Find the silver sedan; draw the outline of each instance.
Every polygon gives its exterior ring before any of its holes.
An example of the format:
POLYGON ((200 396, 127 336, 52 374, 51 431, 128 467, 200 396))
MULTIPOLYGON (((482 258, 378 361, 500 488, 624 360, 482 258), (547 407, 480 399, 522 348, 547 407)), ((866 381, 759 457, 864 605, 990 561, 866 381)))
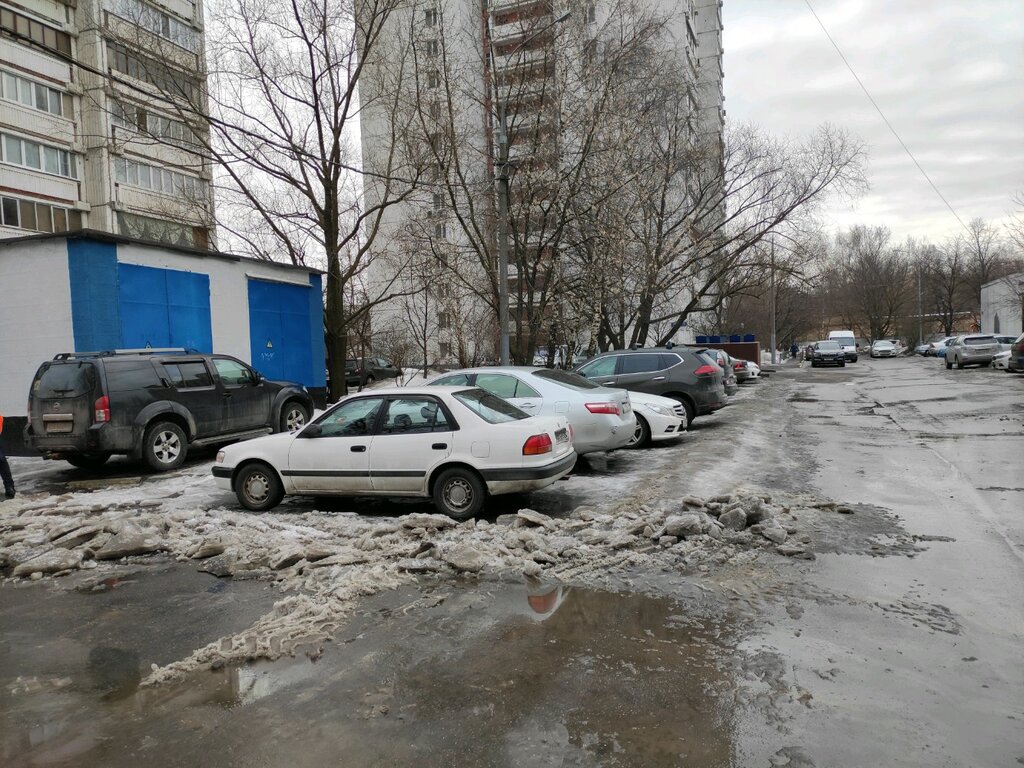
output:
POLYGON ((572 428, 574 448, 578 454, 617 449, 633 440, 636 424, 628 391, 599 386, 576 374, 562 370, 524 366, 467 368, 454 371, 428 381, 428 385, 466 385, 479 387, 506 400, 531 415, 564 415, 572 428))

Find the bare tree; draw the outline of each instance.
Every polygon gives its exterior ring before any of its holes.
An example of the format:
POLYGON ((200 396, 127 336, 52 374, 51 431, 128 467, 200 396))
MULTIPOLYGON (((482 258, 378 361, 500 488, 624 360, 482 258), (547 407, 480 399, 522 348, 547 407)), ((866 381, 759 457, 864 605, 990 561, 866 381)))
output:
POLYGON ((846 323, 856 331, 870 339, 886 338, 893 334, 905 312, 910 289, 911 265, 900 249, 890 245, 890 231, 884 227, 853 226, 849 231, 837 235, 832 282, 833 295, 843 300, 838 308, 846 323))

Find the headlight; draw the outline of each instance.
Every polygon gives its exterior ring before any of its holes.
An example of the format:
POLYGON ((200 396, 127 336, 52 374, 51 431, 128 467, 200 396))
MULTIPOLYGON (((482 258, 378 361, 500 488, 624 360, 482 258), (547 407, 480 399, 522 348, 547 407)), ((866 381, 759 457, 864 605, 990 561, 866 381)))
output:
POLYGON ((666 417, 674 417, 675 415, 672 409, 666 406, 648 403, 641 403, 642 406, 649 410, 666 417))
POLYGON ((220 464, 224 462, 225 458, 225 450, 219 450, 216 456, 216 463, 220 464))

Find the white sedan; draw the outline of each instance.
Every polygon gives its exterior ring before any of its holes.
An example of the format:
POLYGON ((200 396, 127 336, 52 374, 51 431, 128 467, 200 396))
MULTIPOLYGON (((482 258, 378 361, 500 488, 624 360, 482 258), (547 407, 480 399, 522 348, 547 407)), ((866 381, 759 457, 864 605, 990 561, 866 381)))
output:
POLYGON ((564 415, 535 418, 478 387, 389 388, 371 390, 345 398, 299 431, 266 436, 228 446, 219 452, 212 472, 219 487, 234 491, 241 505, 256 512, 276 507, 285 494, 355 496, 359 495, 431 497, 439 511, 461 521, 479 514, 488 495, 530 491, 548 486, 570 472, 576 461, 571 428, 564 415))
POLYGON ((681 438, 687 427, 687 423, 685 407, 677 401, 670 398, 634 391, 630 391, 630 396, 636 418, 636 426, 632 439, 626 444, 626 448, 642 448, 650 443, 681 438))
POLYGON ((628 391, 600 386, 573 372, 528 366, 506 366, 465 369, 448 373, 429 381, 428 385, 452 385, 475 386, 492 393, 530 414, 564 416, 572 426, 574 448, 579 455, 625 447, 632 439, 637 425, 628 391))
POLYGON ((871 345, 869 354, 871 358, 894 357, 898 355, 897 349, 894 343, 888 340, 876 340, 871 345))

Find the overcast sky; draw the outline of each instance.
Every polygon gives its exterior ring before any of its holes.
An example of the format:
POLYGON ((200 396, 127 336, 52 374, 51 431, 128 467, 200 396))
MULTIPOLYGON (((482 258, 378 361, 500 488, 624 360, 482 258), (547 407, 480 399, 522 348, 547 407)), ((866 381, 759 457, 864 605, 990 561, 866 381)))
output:
MULTIPOLYGON (((1024 191, 1024 0, 811 0, 811 3, 859 77, 932 180, 964 221, 978 216, 999 224, 1012 208, 1012 195, 1024 191)), ((857 223, 888 225, 898 240, 908 235, 937 241, 961 229, 959 225, 887 128, 829 42, 803 0, 723 0, 726 111, 731 122, 755 122, 774 133, 800 136, 824 121, 850 129, 869 145, 871 191, 854 203, 835 206, 828 213, 827 224, 834 229, 857 223)))

